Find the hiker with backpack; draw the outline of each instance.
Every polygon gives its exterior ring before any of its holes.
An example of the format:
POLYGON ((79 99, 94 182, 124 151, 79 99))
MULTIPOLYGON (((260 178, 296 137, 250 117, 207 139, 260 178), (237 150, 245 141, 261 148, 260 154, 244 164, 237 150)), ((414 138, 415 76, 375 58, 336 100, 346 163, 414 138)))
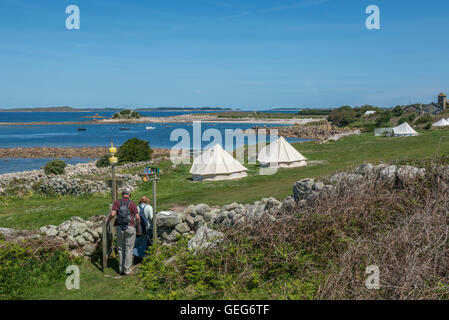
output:
POLYGON ((136 236, 141 234, 140 225, 141 225, 140 216, 136 205, 130 198, 130 191, 124 190, 122 193, 122 199, 116 200, 113 204, 111 214, 107 217, 106 222, 109 222, 113 217, 117 217, 114 224, 116 227, 117 247, 119 256, 119 273, 123 275, 127 275, 131 273, 133 260, 133 252, 136 236))
POLYGON ((148 197, 144 196, 140 199, 138 209, 139 211, 142 235, 136 239, 135 244, 134 250, 133 252, 136 257, 140 258, 144 258, 146 249, 150 242, 152 237, 153 232, 152 227, 153 213, 153 209, 151 205, 150 206, 150 201, 148 197))

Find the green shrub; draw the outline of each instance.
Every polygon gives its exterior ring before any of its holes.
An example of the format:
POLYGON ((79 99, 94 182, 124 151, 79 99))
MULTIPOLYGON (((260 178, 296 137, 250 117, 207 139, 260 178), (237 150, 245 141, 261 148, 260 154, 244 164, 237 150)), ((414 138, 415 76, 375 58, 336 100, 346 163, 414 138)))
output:
POLYGON ((109 167, 110 165, 109 158, 110 156, 106 154, 105 153, 96 163, 96 167, 100 168, 109 167))
POLYGON ((433 119, 432 118, 430 114, 426 114, 424 115, 423 115, 417 119, 415 120, 415 124, 423 124, 428 122, 432 122, 433 119))
POLYGON ((153 151, 150 146, 148 141, 135 138, 131 138, 125 142, 122 146, 120 146, 117 153, 117 157, 120 164, 131 162, 135 162, 146 161, 151 160, 151 156, 153 151))
POLYGON ((430 130, 432 128, 432 124, 433 123, 429 122, 425 125, 424 129, 426 130, 430 130))
POLYGON ((400 125, 401 124, 409 121, 409 117, 405 116, 402 117, 398 120, 397 125, 400 125))
POLYGON ((397 124, 399 125, 405 122, 411 123, 415 120, 416 116, 416 113, 412 112, 411 113, 405 114, 399 119, 397 124))
POLYGON ((0 239, 0 300, 9 299, 22 299, 27 290, 31 288, 48 285, 55 281, 66 277, 65 271, 67 266, 78 263, 69 254, 67 250, 59 245, 46 243, 42 240, 25 240, 21 243, 9 242, 0 239))
POLYGON ((349 106, 344 106, 339 108, 332 111, 327 119, 335 125, 339 127, 343 127, 348 125, 356 120, 356 114, 353 109, 349 106))
POLYGON ((399 106, 397 106, 392 110, 392 114, 397 117, 398 117, 402 116, 403 112, 402 108, 400 107, 402 106, 397 105, 399 106))
POLYGON ((54 159, 54 160, 47 162, 43 168, 45 173, 48 175, 52 174, 59 175, 64 173, 66 165, 67 165, 65 161, 57 159, 54 159))
POLYGON ((298 115, 306 116, 313 115, 329 115, 332 111, 332 109, 304 109, 300 111, 299 110, 298 115))
POLYGON ((379 127, 384 127, 388 126, 389 122, 391 118, 391 114, 387 112, 386 112, 379 116, 379 117, 376 122, 376 126, 379 127))
POLYGON ((218 249, 194 253, 187 249, 187 239, 183 238, 173 246, 153 246, 148 249, 147 255, 142 264, 140 277, 150 299, 279 299, 313 299, 323 279, 320 275, 312 274, 307 270, 307 266, 312 263, 312 258, 300 249, 286 243, 280 244, 276 247, 255 245, 247 236, 234 234, 233 238, 225 241, 218 249))
POLYGON ((114 119, 137 119, 141 117, 141 115, 136 111, 127 109, 116 113, 111 117, 114 119))
POLYGON ((365 106, 355 107, 354 109, 357 118, 364 116, 367 111, 376 111, 376 114, 381 114, 385 112, 384 109, 370 105, 363 105, 365 106))

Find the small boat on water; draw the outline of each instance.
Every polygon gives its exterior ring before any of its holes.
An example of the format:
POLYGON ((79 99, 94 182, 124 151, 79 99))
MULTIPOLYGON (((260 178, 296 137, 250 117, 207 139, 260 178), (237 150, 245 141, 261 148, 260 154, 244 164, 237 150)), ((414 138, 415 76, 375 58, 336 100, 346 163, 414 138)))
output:
POLYGON ((84 128, 77 128, 77 131, 85 131, 88 129, 84 128))
POLYGON ((120 127, 121 132, 122 131, 126 131, 131 129, 128 127, 120 127))
POLYGON ((146 130, 154 130, 155 128, 156 127, 148 126, 147 125, 146 130))

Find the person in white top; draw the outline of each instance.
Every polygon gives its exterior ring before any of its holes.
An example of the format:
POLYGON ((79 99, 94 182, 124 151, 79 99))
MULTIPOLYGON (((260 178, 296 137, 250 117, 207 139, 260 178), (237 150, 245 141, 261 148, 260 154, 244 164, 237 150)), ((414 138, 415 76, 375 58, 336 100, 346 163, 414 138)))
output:
POLYGON ((140 258, 144 258, 146 249, 150 242, 152 238, 152 232, 153 210, 149 198, 143 195, 139 202, 138 208, 139 214, 141 218, 141 224, 142 236, 138 237, 135 242, 134 252, 133 252, 136 257, 140 258))

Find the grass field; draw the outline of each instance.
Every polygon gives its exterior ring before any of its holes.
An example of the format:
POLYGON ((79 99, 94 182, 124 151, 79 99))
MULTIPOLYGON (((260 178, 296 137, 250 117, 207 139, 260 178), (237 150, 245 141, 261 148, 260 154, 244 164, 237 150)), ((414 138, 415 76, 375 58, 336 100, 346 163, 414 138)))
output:
MULTIPOLYGON (((189 165, 178 165, 174 170, 170 162, 161 163, 162 173, 158 186, 158 210, 168 209, 174 206, 193 204, 202 202, 212 205, 221 205, 233 202, 249 203, 264 197, 273 196, 280 200, 291 194, 293 182, 308 177, 325 177, 337 172, 352 168, 364 162, 372 163, 433 158, 438 155, 449 155, 449 131, 443 130, 422 131, 419 137, 400 137, 392 138, 374 137, 370 134, 346 137, 336 142, 319 145, 314 143, 295 144, 296 148, 308 158, 310 163, 307 167, 279 170, 274 176, 259 176, 256 165, 247 165, 249 177, 239 181, 211 182, 198 183, 189 180, 189 165)), ((94 215, 107 213, 110 201, 108 196, 96 196, 76 198, 66 197, 55 197, 47 198, 37 194, 31 194, 24 197, 10 197, 1 199, 0 214, 0 227, 6 227, 22 229, 35 229, 48 224, 59 224, 74 215, 85 218, 94 215)), ((145 294, 140 288, 135 276, 119 278, 113 269, 107 269, 104 273, 92 262, 84 262, 81 266, 81 290, 74 292, 65 290, 63 280, 47 288, 36 288, 27 294, 27 298, 34 299, 138 299, 145 298, 145 294)), ((131 196, 135 201, 144 194, 151 195, 151 186, 147 184, 142 186, 131 196)))
POLYGON ((67 290, 65 286, 65 279, 56 282, 49 287, 38 287, 28 292, 25 299, 38 300, 114 300, 120 299, 127 300, 142 300, 146 298, 146 295, 139 285, 138 278, 133 276, 125 277, 119 277, 114 268, 109 268, 103 271, 89 261, 85 260, 80 266, 80 290, 67 290))
MULTIPOLYGON (((293 182, 308 177, 327 176, 339 171, 354 167, 364 162, 373 162, 422 159, 434 157, 438 151, 438 145, 440 144, 439 154, 449 154, 449 132, 442 130, 435 131, 423 132, 418 137, 398 137, 394 138, 374 137, 370 134, 346 137, 334 143, 320 144, 308 143, 298 144, 294 146, 309 159, 310 163, 307 167, 288 169, 280 169, 275 175, 269 176, 258 175, 258 167, 254 165, 247 165, 249 177, 238 181, 208 182, 190 182, 189 165, 178 165, 175 170, 171 168, 171 163, 167 162, 161 164, 162 172, 161 179, 158 185, 158 210, 168 209, 174 206, 194 204, 202 202, 212 205, 222 205, 234 202, 245 203, 253 202, 262 198, 272 196, 280 200, 291 194, 293 182)), ((76 198, 70 197, 44 197, 38 194, 31 194, 24 197, 10 197, 3 199, 0 208, 0 227, 6 227, 22 229, 35 229, 45 225, 52 224, 56 225, 75 215, 85 218, 95 215, 107 213, 110 201, 110 196, 96 196, 76 198)), ((145 183, 131 196, 135 201, 145 194, 151 196, 151 184, 145 183)))

